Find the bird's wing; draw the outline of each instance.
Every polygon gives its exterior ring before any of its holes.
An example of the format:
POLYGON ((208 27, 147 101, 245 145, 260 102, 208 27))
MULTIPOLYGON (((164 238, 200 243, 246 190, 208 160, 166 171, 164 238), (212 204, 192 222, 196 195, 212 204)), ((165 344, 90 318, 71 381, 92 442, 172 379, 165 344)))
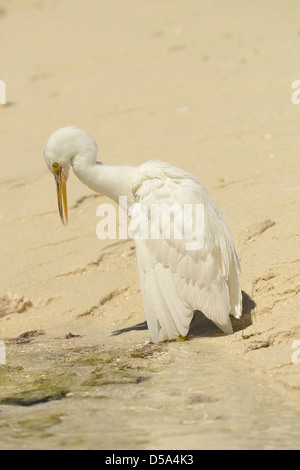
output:
POLYGON ((159 328, 161 327, 164 338, 169 340, 174 339, 179 335, 186 336, 188 332, 190 323, 193 315, 193 309, 188 305, 179 297, 172 279, 170 268, 164 266, 159 262, 155 258, 149 251, 148 247, 144 240, 138 239, 136 242, 136 249, 141 288, 147 322, 151 337, 154 343, 158 342, 159 328))
MULTIPOLYGON (((241 316, 241 294, 236 270, 239 264, 232 237, 223 216, 197 179, 172 165, 158 162, 150 162, 142 166, 141 174, 132 184, 135 203, 131 209, 130 233, 137 236, 137 253, 139 272, 149 329, 153 331, 156 339, 159 325, 161 326, 165 337, 169 338, 187 334, 189 324, 194 310, 200 310, 227 333, 231 328, 229 318, 230 313, 237 317, 241 316), (154 204, 177 205, 184 210, 184 204, 204 204, 204 222, 203 245, 201 249, 193 250, 186 249, 188 240, 184 237, 177 239, 172 236, 165 239, 160 225, 159 239, 150 238, 153 221, 150 216, 154 204), (141 206, 148 219, 147 238, 139 226, 141 219, 141 206)), ((174 228, 174 219, 170 218, 172 231, 174 228)), ((195 228, 196 220, 193 212, 193 227, 195 228)))

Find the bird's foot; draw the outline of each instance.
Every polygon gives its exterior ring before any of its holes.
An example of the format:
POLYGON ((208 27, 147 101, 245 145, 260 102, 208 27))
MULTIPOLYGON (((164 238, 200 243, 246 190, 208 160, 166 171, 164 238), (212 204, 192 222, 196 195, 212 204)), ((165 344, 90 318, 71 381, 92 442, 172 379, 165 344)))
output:
POLYGON ((183 336, 180 335, 176 340, 177 342, 181 342, 190 341, 191 339, 191 337, 187 336, 189 335, 183 336))
POLYGON ((181 342, 190 341, 191 339, 191 337, 187 336, 189 335, 183 336, 179 335, 177 338, 169 340, 169 339, 163 341, 166 342, 181 342))

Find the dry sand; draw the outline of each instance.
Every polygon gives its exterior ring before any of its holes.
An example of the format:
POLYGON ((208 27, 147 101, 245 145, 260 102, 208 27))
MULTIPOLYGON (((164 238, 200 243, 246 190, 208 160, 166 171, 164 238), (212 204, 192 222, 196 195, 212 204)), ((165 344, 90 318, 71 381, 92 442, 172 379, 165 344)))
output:
POLYGON ((298 0, 150 0, 45 0, 0 0, 0 77, 7 85, 6 105, 0 105, 1 140, 0 207, 1 240, 0 337, 6 344, 7 364, 0 366, 0 399, 1 448, 157 448, 189 449, 208 448, 299 448, 300 365, 292 362, 292 342, 300 339, 300 224, 300 173, 299 154, 300 106, 291 102, 291 83, 299 77, 300 25, 298 0), (240 280, 244 296, 244 319, 234 322, 235 334, 226 338, 201 317, 195 319, 190 342, 143 346, 149 337, 145 324, 133 242, 116 240, 99 241, 96 236, 96 207, 109 199, 91 192, 71 174, 68 185, 69 225, 64 229, 58 217, 54 182, 44 163, 42 151, 50 133, 64 125, 75 125, 89 131, 98 141, 101 160, 114 164, 139 164, 151 158, 170 161, 198 176, 227 218, 236 242, 242 268, 240 280), (99 378, 113 373, 113 377, 103 384, 99 378), (49 390, 45 377, 57 386, 49 390), (73 379, 63 383, 71 370, 73 379), (25 389, 29 403, 22 402, 25 389))

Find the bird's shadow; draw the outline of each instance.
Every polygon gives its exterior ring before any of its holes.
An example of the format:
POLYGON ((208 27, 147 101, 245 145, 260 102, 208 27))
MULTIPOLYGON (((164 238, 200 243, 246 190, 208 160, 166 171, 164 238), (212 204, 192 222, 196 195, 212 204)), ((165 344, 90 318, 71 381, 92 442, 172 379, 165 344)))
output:
POLYGON ((117 330, 115 330, 112 332, 112 336, 117 336, 121 334, 136 330, 138 331, 141 330, 146 330, 148 329, 147 322, 145 321, 135 325, 117 330))
MULTIPOLYGON (((189 335, 194 337, 197 336, 210 336, 223 335, 222 331, 210 320, 200 311, 195 311, 193 318, 190 325, 189 335)), ((251 313, 255 309, 256 305, 253 300, 246 292, 242 291, 242 316, 239 320, 231 316, 232 325, 234 333, 238 331, 243 330, 253 324, 252 323, 251 313)))
MULTIPOLYGON (((203 337, 208 336, 223 335, 220 329, 201 312, 196 310, 192 319, 188 335, 192 337, 203 337)), ((251 313, 256 308, 256 304, 250 296, 246 292, 242 291, 242 317, 238 319, 231 317, 234 332, 242 330, 252 325, 251 313)), ((135 325, 113 331, 111 336, 117 336, 134 330, 139 331, 148 329, 146 320, 135 325)))

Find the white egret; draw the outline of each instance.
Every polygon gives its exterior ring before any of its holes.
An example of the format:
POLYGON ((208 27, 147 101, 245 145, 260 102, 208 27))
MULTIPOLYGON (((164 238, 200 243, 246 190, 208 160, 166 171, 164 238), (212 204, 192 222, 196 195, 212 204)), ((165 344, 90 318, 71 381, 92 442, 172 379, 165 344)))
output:
MULTIPOLYGON (((150 239, 136 239, 136 251, 141 289, 147 322, 152 341, 157 343, 161 327, 164 338, 169 340, 187 336, 194 310, 200 310, 226 334, 233 333, 230 315, 240 318, 242 311, 242 298, 237 273, 240 266, 233 239, 223 216, 215 204, 197 178, 171 164, 158 161, 151 161, 138 166, 113 166, 97 161, 97 145, 93 137, 87 132, 73 126, 68 126, 58 130, 51 135, 47 143, 44 153, 45 161, 56 180, 59 214, 64 225, 68 222, 66 184, 70 166, 81 181, 94 191, 104 193, 118 203, 120 196, 126 196, 129 208, 142 203, 149 212, 152 204, 176 204, 183 208, 185 204, 202 204, 204 208, 204 226, 203 245, 201 249, 187 250, 185 237, 177 238, 173 235, 168 238, 150 239)), ((130 223, 134 223, 132 214, 130 223)))

